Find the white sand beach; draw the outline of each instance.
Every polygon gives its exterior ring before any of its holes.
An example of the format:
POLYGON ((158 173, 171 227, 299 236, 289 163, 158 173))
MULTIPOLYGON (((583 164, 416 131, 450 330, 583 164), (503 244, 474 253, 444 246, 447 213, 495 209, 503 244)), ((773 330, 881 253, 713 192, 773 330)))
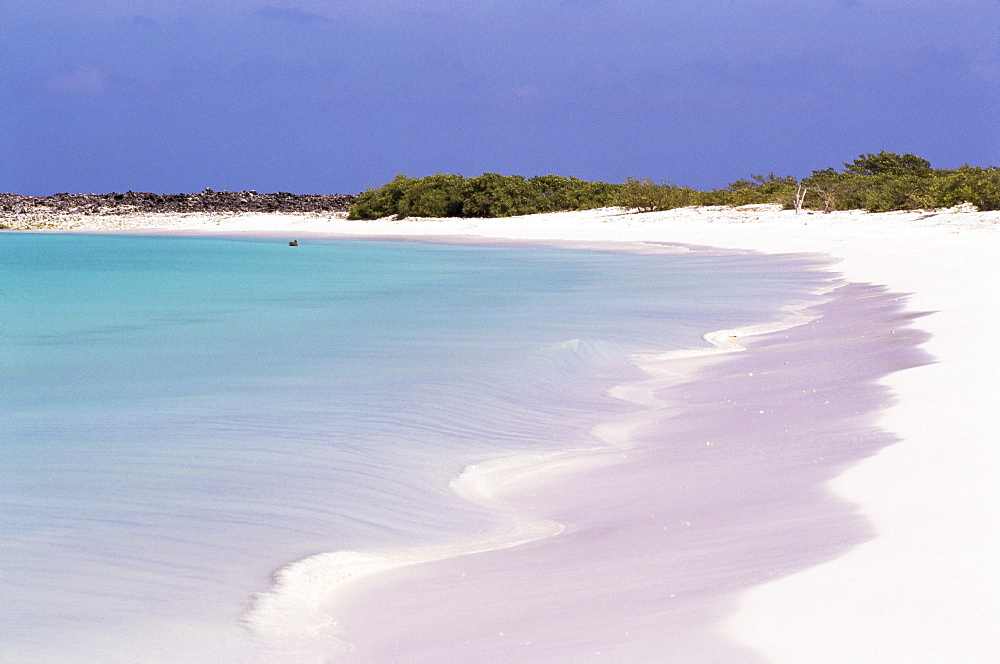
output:
POLYGON ((912 312, 934 312, 914 324, 933 335, 924 347, 936 362, 889 375, 884 381, 898 401, 882 412, 880 425, 901 440, 834 479, 830 489, 859 507, 878 535, 832 561, 756 587, 742 596, 739 608, 724 627, 729 635, 772 662, 992 662, 1000 660, 1000 482, 1000 355, 988 338, 1000 317, 1000 212, 937 211, 870 214, 861 212, 797 213, 766 205, 735 209, 695 208, 639 214, 610 209, 498 219, 429 219, 356 221, 334 216, 294 215, 194 215, 79 218, 67 224, 52 223, 47 230, 178 233, 267 236, 306 243, 311 237, 359 237, 515 240, 542 241, 570 246, 596 246, 626 242, 680 243, 774 253, 807 252, 825 254, 839 261, 833 268, 850 282, 880 284, 895 292, 912 294, 906 307, 912 312))

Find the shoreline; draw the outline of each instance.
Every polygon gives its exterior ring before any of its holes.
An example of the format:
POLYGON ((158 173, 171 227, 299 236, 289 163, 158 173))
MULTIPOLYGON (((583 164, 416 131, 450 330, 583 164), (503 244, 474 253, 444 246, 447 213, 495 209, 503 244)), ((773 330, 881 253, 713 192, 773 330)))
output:
MULTIPOLYGON (((745 351, 754 338, 797 327, 817 318, 803 312, 817 302, 785 307, 783 317, 774 321, 711 331, 702 335, 706 347, 632 355, 626 361, 641 371, 646 377, 612 386, 606 395, 645 407, 641 410, 599 425, 589 433, 595 445, 549 452, 518 452, 468 465, 448 483, 451 491, 465 501, 490 508, 502 521, 501 528, 476 539, 459 540, 444 544, 375 551, 342 550, 316 554, 284 566, 274 574, 272 588, 255 596, 252 607, 242 619, 266 648, 275 648, 285 641, 299 645, 314 643, 319 651, 333 644, 338 656, 349 657, 357 648, 340 628, 338 619, 321 607, 338 601, 337 591, 349 587, 361 588, 369 577, 402 568, 448 562, 461 557, 510 549, 560 536, 570 526, 503 502, 504 495, 522 495, 525 485, 548 486, 622 462, 626 455, 643 444, 634 433, 649 426, 678 407, 654 396, 665 388, 696 380, 699 369, 725 360, 726 355, 745 351)), ((824 289, 816 297, 832 291, 824 289)))
POLYGON ((907 310, 936 311, 918 324, 935 335, 925 346, 939 362, 891 375, 879 382, 896 393, 899 402, 879 415, 880 426, 901 438, 901 442, 850 468, 830 483, 834 492, 859 506, 878 536, 830 561, 748 591, 726 630, 771 661, 990 661, 1000 653, 1000 637, 992 635, 999 611, 1000 569, 997 565, 1000 492, 998 488, 997 418, 988 414, 995 407, 1000 360, 982 352, 979 335, 993 323, 1000 300, 1000 283, 992 266, 1000 246, 1000 213, 842 213, 807 215, 764 209, 686 210, 630 215, 608 210, 514 218, 388 221, 306 220, 285 215, 246 215, 229 222, 190 219, 155 229, 140 225, 90 230, 97 232, 141 232, 276 237, 456 238, 474 236, 486 241, 564 242, 569 246, 654 242, 677 243, 773 253, 821 253, 837 258, 848 282, 884 283, 894 291, 913 293, 907 310))
MULTIPOLYGON (((505 495, 513 504, 567 525, 563 535, 500 552, 438 560, 413 569, 393 571, 325 599, 328 610, 356 640, 357 650, 344 661, 451 661, 468 656, 537 661, 589 660, 603 652, 628 661, 648 661, 652 654, 665 661, 756 661, 760 656, 717 632, 721 620, 735 609, 735 596, 767 579, 822 563, 871 537, 870 528, 850 505, 819 490, 823 480, 895 440, 868 422, 885 397, 872 378, 925 361, 910 351, 925 335, 903 329, 900 298, 877 287, 843 284, 807 308, 820 317, 741 339, 749 352, 715 353, 693 361, 682 353, 659 364, 659 375, 630 384, 649 408, 608 425, 612 432, 625 423, 631 446, 621 447, 612 463, 530 485, 505 495), (877 334, 857 346, 856 327, 866 325, 870 314, 857 304, 876 303, 885 311, 876 319, 879 328, 897 327, 897 335, 877 334), (841 363, 823 358, 849 348, 863 354, 858 362, 841 363), (788 391, 788 383, 813 386, 796 397, 788 391), (854 408, 865 417, 852 425, 854 408), (670 371, 677 362, 685 364, 681 372, 670 371), (807 440, 796 433, 810 427, 807 440)), ((721 332, 728 344, 734 329, 721 332)))

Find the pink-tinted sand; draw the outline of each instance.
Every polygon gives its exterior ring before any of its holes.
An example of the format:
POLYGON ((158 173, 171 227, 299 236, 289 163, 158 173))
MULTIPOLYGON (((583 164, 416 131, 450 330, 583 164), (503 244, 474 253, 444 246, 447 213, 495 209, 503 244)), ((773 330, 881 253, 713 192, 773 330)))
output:
POLYGON ((345 585, 324 604, 355 649, 347 661, 667 661, 671 662, 760 661, 760 655, 727 637, 721 627, 746 589, 832 559, 874 535, 870 525, 853 507, 823 487, 844 468, 896 441, 875 424, 875 414, 890 404, 893 396, 877 381, 889 373, 931 361, 919 346, 927 336, 913 327, 903 298, 872 285, 846 284, 827 295, 811 323, 741 341, 748 350, 703 363, 691 380, 659 389, 659 417, 636 434, 638 446, 616 455, 614 462, 564 474, 554 483, 525 483, 509 490, 503 499, 568 527, 560 535, 514 548, 459 557, 388 571, 345 585))

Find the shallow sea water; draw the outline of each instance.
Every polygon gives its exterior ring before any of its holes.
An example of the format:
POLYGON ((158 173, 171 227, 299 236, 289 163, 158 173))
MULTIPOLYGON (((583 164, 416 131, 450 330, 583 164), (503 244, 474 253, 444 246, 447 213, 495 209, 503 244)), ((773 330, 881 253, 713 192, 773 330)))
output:
POLYGON ((804 300, 827 278, 806 258, 779 259, 701 251, 651 255, 529 247, 503 247, 367 241, 309 241, 296 248, 271 240, 6 233, 0 241, 0 661, 248 661, 256 645, 241 619, 278 569, 315 553, 441 543, 496 527, 496 516, 455 496, 447 485, 466 465, 516 452, 557 450, 590 445, 593 426, 637 407, 606 396, 609 387, 641 377, 627 359, 633 353, 704 347, 704 332, 775 320, 784 306, 804 300))

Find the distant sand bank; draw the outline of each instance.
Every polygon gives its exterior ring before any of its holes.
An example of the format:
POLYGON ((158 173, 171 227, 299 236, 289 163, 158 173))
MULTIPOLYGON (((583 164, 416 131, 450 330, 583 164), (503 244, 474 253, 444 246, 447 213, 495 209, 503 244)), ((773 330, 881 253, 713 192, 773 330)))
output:
POLYGON ((738 209, 690 208, 658 213, 630 214, 614 209, 497 219, 346 220, 342 215, 200 214, 36 219, 22 225, 47 231, 206 234, 271 237, 305 242, 314 237, 364 237, 531 241, 584 246, 626 242, 679 243, 775 253, 816 252, 841 260, 835 267, 850 283, 886 285, 892 292, 909 293, 908 312, 935 312, 914 325, 932 335, 923 347, 937 362, 891 374, 882 381, 898 400, 881 414, 880 426, 901 441, 849 469, 830 483, 836 494, 859 506, 878 536, 830 561, 751 589, 742 596, 739 609, 725 624, 727 632, 771 662, 986 662, 1000 659, 1000 508, 1000 358, 988 340, 1000 312, 1000 212, 929 212, 798 214, 764 205, 738 209))

